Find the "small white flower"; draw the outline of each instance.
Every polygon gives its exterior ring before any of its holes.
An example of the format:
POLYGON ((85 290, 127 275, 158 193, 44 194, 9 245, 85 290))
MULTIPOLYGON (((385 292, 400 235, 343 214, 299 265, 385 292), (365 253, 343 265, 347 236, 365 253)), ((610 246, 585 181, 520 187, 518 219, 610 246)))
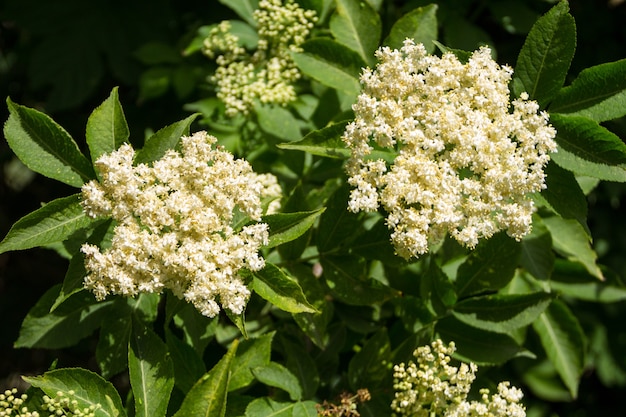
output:
POLYGON ((231 226, 235 208, 257 222, 262 218, 264 201, 277 199, 282 191, 275 177, 269 174, 255 174, 246 160, 237 160, 227 151, 212 148, 217 139, 203 132, 181 138, 182 152, 169 151, 150 167, 144 164, 133 166, 134 150, 128 144, 98 159, 95 164, 102 182, 91 181, 83 187, 83 206, 88 216, 110 216, 117 222, 110 248, 102 252, 95 245, 83 244, 87 274, 83 283, 100 301, 110 293, 133 297, 142 292, 160 293, 167 287, 177 296, 191 302, 202 314, 212 317, 220 312, 219 303, 237 315, 242 312, 251 293, 237 274, 242 267, 254 271, 264 268, 265 262, 257 251, 268 242, 268 226, 264 223, 249 225, 236 232, 231 226))
POLYGON ((466 64, 461 63, 452 53, 446 53, 441 57, 428 55, 424 47, 407 39, 400 51, 381 47, 376 54, 379 62, 375 70, 365 69, 361 77, 363 90, 354 106, 355 120, 346 127, 343 140, 352 152, 346 167, 350 184, 354 187, 348 205, 351 211, 376 211, 381 204, 388 214, 387 221, 397 253, 406 259, 423 254, 449 234, 463 245, 473 249, 481 238, 488 238, 502 229, 518 240, 530 231, 534 205, 528 194, 545 189, 543 168, 549 161, 549 153, 556 151, 555 131, 548 123, 548 117, 526 93, 509 103, 509 83, 513 71, 508 67, 498 65, 491 57, 489 48, 484 47, 474 52, 466 64), (375 145, 395 155, 392 165, 373 159, 370 154, 375 145))

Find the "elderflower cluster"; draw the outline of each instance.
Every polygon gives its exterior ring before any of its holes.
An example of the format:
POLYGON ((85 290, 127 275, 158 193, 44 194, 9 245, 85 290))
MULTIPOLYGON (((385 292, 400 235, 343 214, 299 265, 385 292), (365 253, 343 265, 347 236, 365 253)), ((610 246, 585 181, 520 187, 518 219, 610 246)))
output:
POLYGON ((100 404, 94 404, 81 408, 77 400, 73 398, 75 394, 71 389, 66 395, 62 392, 57 392, 57 396, 52 398, 46 395, 43 396, 43 402, 40 406, 41 414, 37 411, 32 411, 24 404, 28 397, 25 393, 17 397, 17 389, 13 388, 12 390, 7 390, 2 394, 0 394, 0 417, 42 417, 46 416, 53 417, 95 417, 95 411, 101 408, 100 404))
POLYGON ((238 37, 231 32, 230 22, 224 21, 211 30, 203 45, 203 51, 210 59, 215 57, 218 67, 211 80, 217 84, 217 97, 225 103, 227 116, 233 116, 241 112, 247 114, 253 106, 255 101, 284 105, 296 99, 296 95, 293 83, 301 77, 289 53, 301 51, 300 45, 304 42, 317 19, 315 12, 311 10, 305 10, 292 0, 286 0, 284 4, 281 0, 261 0, 253 15, 256 22, 259 39, 256 52, 250 56, 240 45, 238 37))
POLYGON ((133 297, 142 292, 159 293, 166 288, 192 304, 205 316, 212 317, 220 312, 219 304, 236 314, 241 314, 251 293, 238 273, 242 267, 254 271, 264 268, 264 260, 257 252, 268 240, 268 224, 254 223, 238 229, 233 225, 244 216, 257 221, 261 219, 264 204, 280 196, 281 190, 274 175, 254 173, 248 161, 234 158, 228 151, 211 147, 217 140, 204 131, 181 139, 181 153, 171 150, 150 166, 145 164, 133 165, 135 152, 130 145, 124 144, 116 151, 99 158, 94 164, 102 180, 86 183, 82 189, 82 205, 89 217, 112 217, 116 222, 110 248, 102 252, 97 246, 90 244, 82 245, 87 273, 83 285, 102 300, 110 293, 133 297))
POLYGON ((523 395, 521 391, 506 382, 499 383, 497 394, 490 395, 488 389, 480 389, 481 401, 468 401, 467 396, 474 381, 477 365, 463 363, 458 367, 450 366, 451 356, 455 350, 454 342, 445 347, 441 340, 436 340, 431 345, 418 348, 414 353, 418 363, 401 364, 394 366, 394 381, 395 397, 391 405, 394 417, 427 417, 432 416, 455 417, 526 417, 525 408, 519 403, 523 395))
POLYGON ((365 69, 361 77, 363 90, 354 106, 355 120, 346 127, 343 139, 352 152, 346 168, 352 187, 349 205, 351 211, 376 211, 381 204, 388 214, 387 221, 397 253, 406 259, 426 253, 431 245, 439 243, 448 233, 465 247, 474 248, 481 238, 488 238, 502 230, 518 240, 530 232, 534 205, 528 194, 545 189, 543 168, 549 161, 549 153, 556 151, 555 129, 548 124, 548 115, 525 93, 510 103, 508 86, 513 72, 511 68, 498 65, 491 57, 489 48, 483 47, 473 53, 466 64, 462 63, 451 53, 444 53, 442 57, 428 55, 423 45, 407 39, 400 51, 383 47, 376 52, 379 62, 375 70, 365 69), (374 158, 373 149, 387 153, 387 161, 374 158))

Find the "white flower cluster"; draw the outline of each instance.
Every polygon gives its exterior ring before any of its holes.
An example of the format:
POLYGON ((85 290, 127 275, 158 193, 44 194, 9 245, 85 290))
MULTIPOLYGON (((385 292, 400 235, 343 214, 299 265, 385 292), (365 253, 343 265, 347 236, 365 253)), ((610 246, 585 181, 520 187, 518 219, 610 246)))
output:
POLYGON ((110 248, 103 252, 95 245, 85 244, 81 249, 85 256, 86 276, 83 285, 95 294, 97 299, 104 299, 109 293, 134 296, 141 292, 159 293, 166 288, 192 304, 205 316, 213 317, 221 311, 217 302, 237 315, 243 311, 250 293, 238 273, 242 267, 254 271, 264 268, 264 260, 257 252, 268 241, 268 226, 264 223, 256 223, 237 230, 233 228, 234 216, 239 213, 259 222, 263 213, 263 203, 280 197, 281 188, 272 174, 256 174, 246 160, 236 159, 227 151, 211 148, 217 140, 204 131, 181 139, 181 153, 171 150, 150 166, 142 164, 133 167, 134 151, 130 145, 124 144, 116 151, 98 158, 95 166, 101 178, 100 182, 92 181, 82 186, 83 208, 90 217, 111 217, 117 222, 110 248))
POLYGON ((24 404, 28 397, 25 393, 20 396, 17 395, 17 389, 13 388, 12 390, 7 390, 2 394, 0 394, 0 417, 44 417, 42 416, 57 417, 61 416, 68 417, 95 417, 95 411, 101 408, 101 404, 92 405, 88 407, 80 408, 77 400, 73 398, 75 394, 73 390, 68 391, 67 395, 59 391, 56 397, 52 398, 46 395, 42 396, 43 402, 41 405, 42 415, 37 411, 32 411, 24 404))
POLYGON ((508 86, 513 70, 505 66, 499 66, 491 57, 489 48, 484 47, 473 53, 465 65, 450 52, 440 57, 428 55, 423 45, 407 39, 400 51, 383 47, 376 52, 379 63, 375 70, 365 69, 361 77, 363 90, 354 106, 355 120, 346 127, 343 140, 352 151, 346 169, 353 189, 348 208, 353 211, 376 211, 381 204, 388 214, 387 221, 397 253, 406 259, 426 253, 430 246, 441 241, 448 233, 466 247, 474 248, 480 238, 488 238, 500 230, 506 230, 510 236, 519 239, 530 231, 534 206, 528 194, 545 188, 543 167, 549 162, 549 153, 556 151, 555 130, 548 123, 548 113, 539 111, 538 104, 524 93, 510 105, 508 86), (373 148, 389 153, 392 164, 372 157, 373 148))
POLYGON ((305 40, 317 19, 315 12, 311 10, 305 10, 292 0, 288 0, 284 3, 280 0, 261 0, 253 15, 256 22, 259 39, 256 52, 250 56, 240 45, 238 37, 230 32, 231 26, 228 21, 222 22, 212 30, 204 42, 203 51, 210 58, 216 57, 218 67, 212 79, 217 85, 217 96, 225 103, 227 116, 233 116, 241 112, 247 114, 253 106, 255 101, 285 105, 294 100, 296 96, 293 83, 300 78, 300 74, 290 56, 291 51, 297 52, 301 50, 300 46, 305 40))
POLYGON ((456 349, 453 342, 446 347, 441 340, 435 340, 431 345, 418 348, 414 353, 418 364, 411 362, 406 367, 404 363, 394 366, 394 381, 395 397, 391 405, 394 416, 419 417, 441 416, 446 417, 522 417, 526 415, 524 407, 519 403, 523 395, 522 391, 512 386, 507 382, 501 382, 498 386, 498 393, 490 395, 488 389, 480 389, 481 401, 467 401, 467 396, 474 381, 477 365, 463 363, 458 367, 450 366, 451 356, 456 349))

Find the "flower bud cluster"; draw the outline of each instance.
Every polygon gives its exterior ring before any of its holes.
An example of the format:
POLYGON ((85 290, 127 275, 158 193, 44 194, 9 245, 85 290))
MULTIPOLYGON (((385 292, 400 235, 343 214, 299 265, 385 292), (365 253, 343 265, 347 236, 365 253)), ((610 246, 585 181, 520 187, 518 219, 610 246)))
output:
POLYGON ((66 394, 59 391, 56 396, 52 398, 46 395, 42 397, 43 402, 40 407, 41 413, 37 411, 30 411, 28 406, 24 405, 28 397, 27 394, 17 395, 17 389, 7 390, 2 394, 0 394, 0 417, 42 417, 46 416, 53 417, 95 417, 95 411, 101 408, 100 404, 93 404, 87 407, 80 407, 77 400, 73 398, 76 394, 71 390, 66 394))
POLYGON ((394 417, 426 417, 433 416, 456 417, 522 417, 526 415, 524 407, 519 403, 523 395, 521 390, 510 386, 509 382, 501 382, 498 386, 498 393, 491 396, 488 389, 480 389, 481 401, 468 401, 467 397, 475 377, 477 366, 473 363, 461 363, 459 367, 450 365, 451 357, 455 350, 454 342, 445 347, 441 340, 435 340, 431 345, 418 348, 414 353, 417 363, 409 362, 408 366, 403 363, 394 366, 394 381, 395 397, 391 405, 394 417))
POLYGON ((381 204, 388 214, 387 221, 397 253, 406 259, 426 253, 431 245, 439 243, 448 233, 465 247, 474 248, 481 238, 488 238, 502 230, 518 240, 530 232, 534 205, 528 194, 545 189, 543 168, 549 161, 549 153, 556 151, 555 129, 548 124, 548 113, 539 110, 538 104, 525 93, 510 103, 508 86, 513 72, 509 67, 498 65, 491 57, 489 48, 483 47, 473 53, 466 64, 451 53, 444 53, 442 57, 428 55, 423 45, 407 39, 401 49, 380 48, 376 54, 379 62, 375 70, 365 69, 361 77, 363 90, 354 106, 355 120, 346 127, 343 139, 352 152, 346 168, 353 189, 348 208, 353 211, 376 211, 381 204), (388 154, 387 161, 372 157, 373 148, 388 154))
POLYGON ((239 43, 239 38, 230 32, 231 26, 228 21, 222 22, 211 30, 208 37, 204 40, 203 51, 210 59, 215 57, 218 67, 211 80, 217 84, 217 96, 225 103, 227 116, 234 116, 239 113, 247 114, 256 102, 285 105, 294 100, 296 95, 293 83, 301 77, 289 53, 301 51, 300 46, 306 39, 317 19, 315 11, 305 10, 292 0, 261 0, 253 15, 256 22, 259 39, 256 51, 251 56, 239 43))
POLYGON ((257 251, 268 241, 268 226, 264 223, 253 223, 240 228, 234 224, 241 216, 260 221, 264 204, 279 197, 281 190, 274 175, 255 173, 247 161, 235 158, 228 151, 211 148, 217 140, 203 131, 181 139, 181 153, 171 150, 150 166, 145 164, 133 165, 135 152, 130 145, 123 145, 116 151, 102 156, 94 163, 102 181, 91 181, 82 187, 83 207, 89 217, 112 217, 116 222, 110 248, 102 252, 97 246, 90 244, 82 245, 87 273, 83 284, 100 300, 111 294, 134 296, 142 292, 159 293, 166 288, 192 304, 205 316, 212 317, 220 312, 219 304, 236 314, 241 314, 251 293, 237 272, 244 267, 255 272, 266 265, 257 251))

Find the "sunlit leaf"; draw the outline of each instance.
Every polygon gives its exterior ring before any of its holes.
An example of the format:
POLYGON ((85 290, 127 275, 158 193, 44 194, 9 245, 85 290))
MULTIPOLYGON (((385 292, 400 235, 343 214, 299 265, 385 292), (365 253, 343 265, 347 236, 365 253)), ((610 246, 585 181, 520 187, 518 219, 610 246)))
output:
POLYGON ((553 301, 549 308, 532 324, 539 337, 548 357, 558 372, 573 398, 577 398, 579 381, 585 362, 585 338, 578 321, 565 304, 559 301, 553 301))
POLYGON ((378 46, 382 30, 382 26, 380 18, 377 12, 366 2, 358 0, 336 0, 336 12, 331 16, 330 23, 330 31, 338 42, 357 52, 365 62, 372 66, 375 64, 374 52, 378 46))
POLYGON ((389 34, 383 43, 393 49, 400 49, 407 38, 412 39, 417 43, 423 43, 428 53, 432 53, 435 47, 432 41, 437 39, 437 34, 438 30, 436 13, 438 9, 438 4, 430 4, 430 5, 419 7, 405 14, 396 21, 392 27, 389 34))
POLYGON ((93 111, 88 120, 86 130, 86 140, 89 147, 91 159, 95 162, 100 156, 117 150, 122 144, 128 140, 130 133, 122 107, 119 101, 118 89, 116 86, 111 92, 110 96, 98 107, 93 111))
POLYGON ((95 173, 89 161, 81 152, 69 133, 48 116, 36 110, 15 103, 7 97, 7 103, 10 115, 4 126, 4 135, 11 149, 28 168, 47 177, 54 179, 75 187, 81 187, 84 182, 95 178, 95 173))
POLYGON ((235 339, 226 353, 215 366, 196 383, 186 395, 175 417, 200 416, 225 417, 229 381, 231 374, 231 366, 236 353, 239 342, 235 339))

